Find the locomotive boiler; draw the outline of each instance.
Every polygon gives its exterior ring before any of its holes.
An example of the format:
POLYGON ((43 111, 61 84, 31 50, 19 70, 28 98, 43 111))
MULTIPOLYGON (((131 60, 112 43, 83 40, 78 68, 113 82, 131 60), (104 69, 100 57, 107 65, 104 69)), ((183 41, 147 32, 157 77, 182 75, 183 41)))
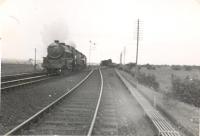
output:
POLYGON ((44 68, 48 73, 57 72, 71 71, 78 70, 82 69, 86 67, 86 63, 87 59, 85 55, 80 52, 73 47, 69 45, 64 44, 66 43, 61 43, 57 40, 56 39, 53 43, 48 46, 47 51, 47 56, 43 58, 43 63, 42 65, 44 68))

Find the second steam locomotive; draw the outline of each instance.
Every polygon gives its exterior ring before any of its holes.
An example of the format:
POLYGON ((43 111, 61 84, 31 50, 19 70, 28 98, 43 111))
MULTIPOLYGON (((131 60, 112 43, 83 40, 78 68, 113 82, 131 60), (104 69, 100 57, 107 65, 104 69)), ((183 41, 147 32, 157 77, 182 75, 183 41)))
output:
POLYGON ((85 55, 80 52, 73 47, 69 45, 64 44, 66 43, 61 43, 57 40, 55 40, 54 43, 50 44, 47 49, 47 56, 43 58, 43 62, 42 66, 46 69, 48 73, 56 72, 71 71, 78 70, 82 69, 86 67, 86 63, 87 59, 85 55))

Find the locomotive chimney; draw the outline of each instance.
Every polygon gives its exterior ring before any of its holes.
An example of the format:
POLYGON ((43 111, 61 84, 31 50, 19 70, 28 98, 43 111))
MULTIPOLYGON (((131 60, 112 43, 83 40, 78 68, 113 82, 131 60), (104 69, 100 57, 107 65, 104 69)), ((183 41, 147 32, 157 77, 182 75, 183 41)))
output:
POLYGON ((59 43, 59 40, 54 40, 55 43, 59 43))

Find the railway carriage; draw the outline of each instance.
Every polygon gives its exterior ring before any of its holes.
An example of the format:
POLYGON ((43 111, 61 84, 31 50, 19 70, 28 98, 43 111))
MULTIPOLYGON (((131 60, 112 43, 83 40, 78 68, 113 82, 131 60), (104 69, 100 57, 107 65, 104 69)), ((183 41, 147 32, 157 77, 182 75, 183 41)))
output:
POLYGON ((49 45, 47 49, 47 56, 43 58, 43 63, 42 65, 47 72, 52 73, 52 72, 56 72, 71 71, 78 70, 82 69, 86 67, 86 60, 87 62, 86 56, 77 50, 73 47, 69 45, 64 44, 66 43, 61 43, 57 40, 55 40, 55 42, 49 45))

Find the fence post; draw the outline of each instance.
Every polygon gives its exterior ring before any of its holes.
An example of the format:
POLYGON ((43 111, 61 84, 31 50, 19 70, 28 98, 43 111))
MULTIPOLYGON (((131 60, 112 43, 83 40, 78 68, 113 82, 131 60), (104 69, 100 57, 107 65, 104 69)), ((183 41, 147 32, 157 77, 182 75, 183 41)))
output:
POLYGON ((156 104, 157 106, 156 101, 156 96, 154 94, 154 98, 153 101, 154 99, 153 104, 154 108, 156 108, 156 104))

